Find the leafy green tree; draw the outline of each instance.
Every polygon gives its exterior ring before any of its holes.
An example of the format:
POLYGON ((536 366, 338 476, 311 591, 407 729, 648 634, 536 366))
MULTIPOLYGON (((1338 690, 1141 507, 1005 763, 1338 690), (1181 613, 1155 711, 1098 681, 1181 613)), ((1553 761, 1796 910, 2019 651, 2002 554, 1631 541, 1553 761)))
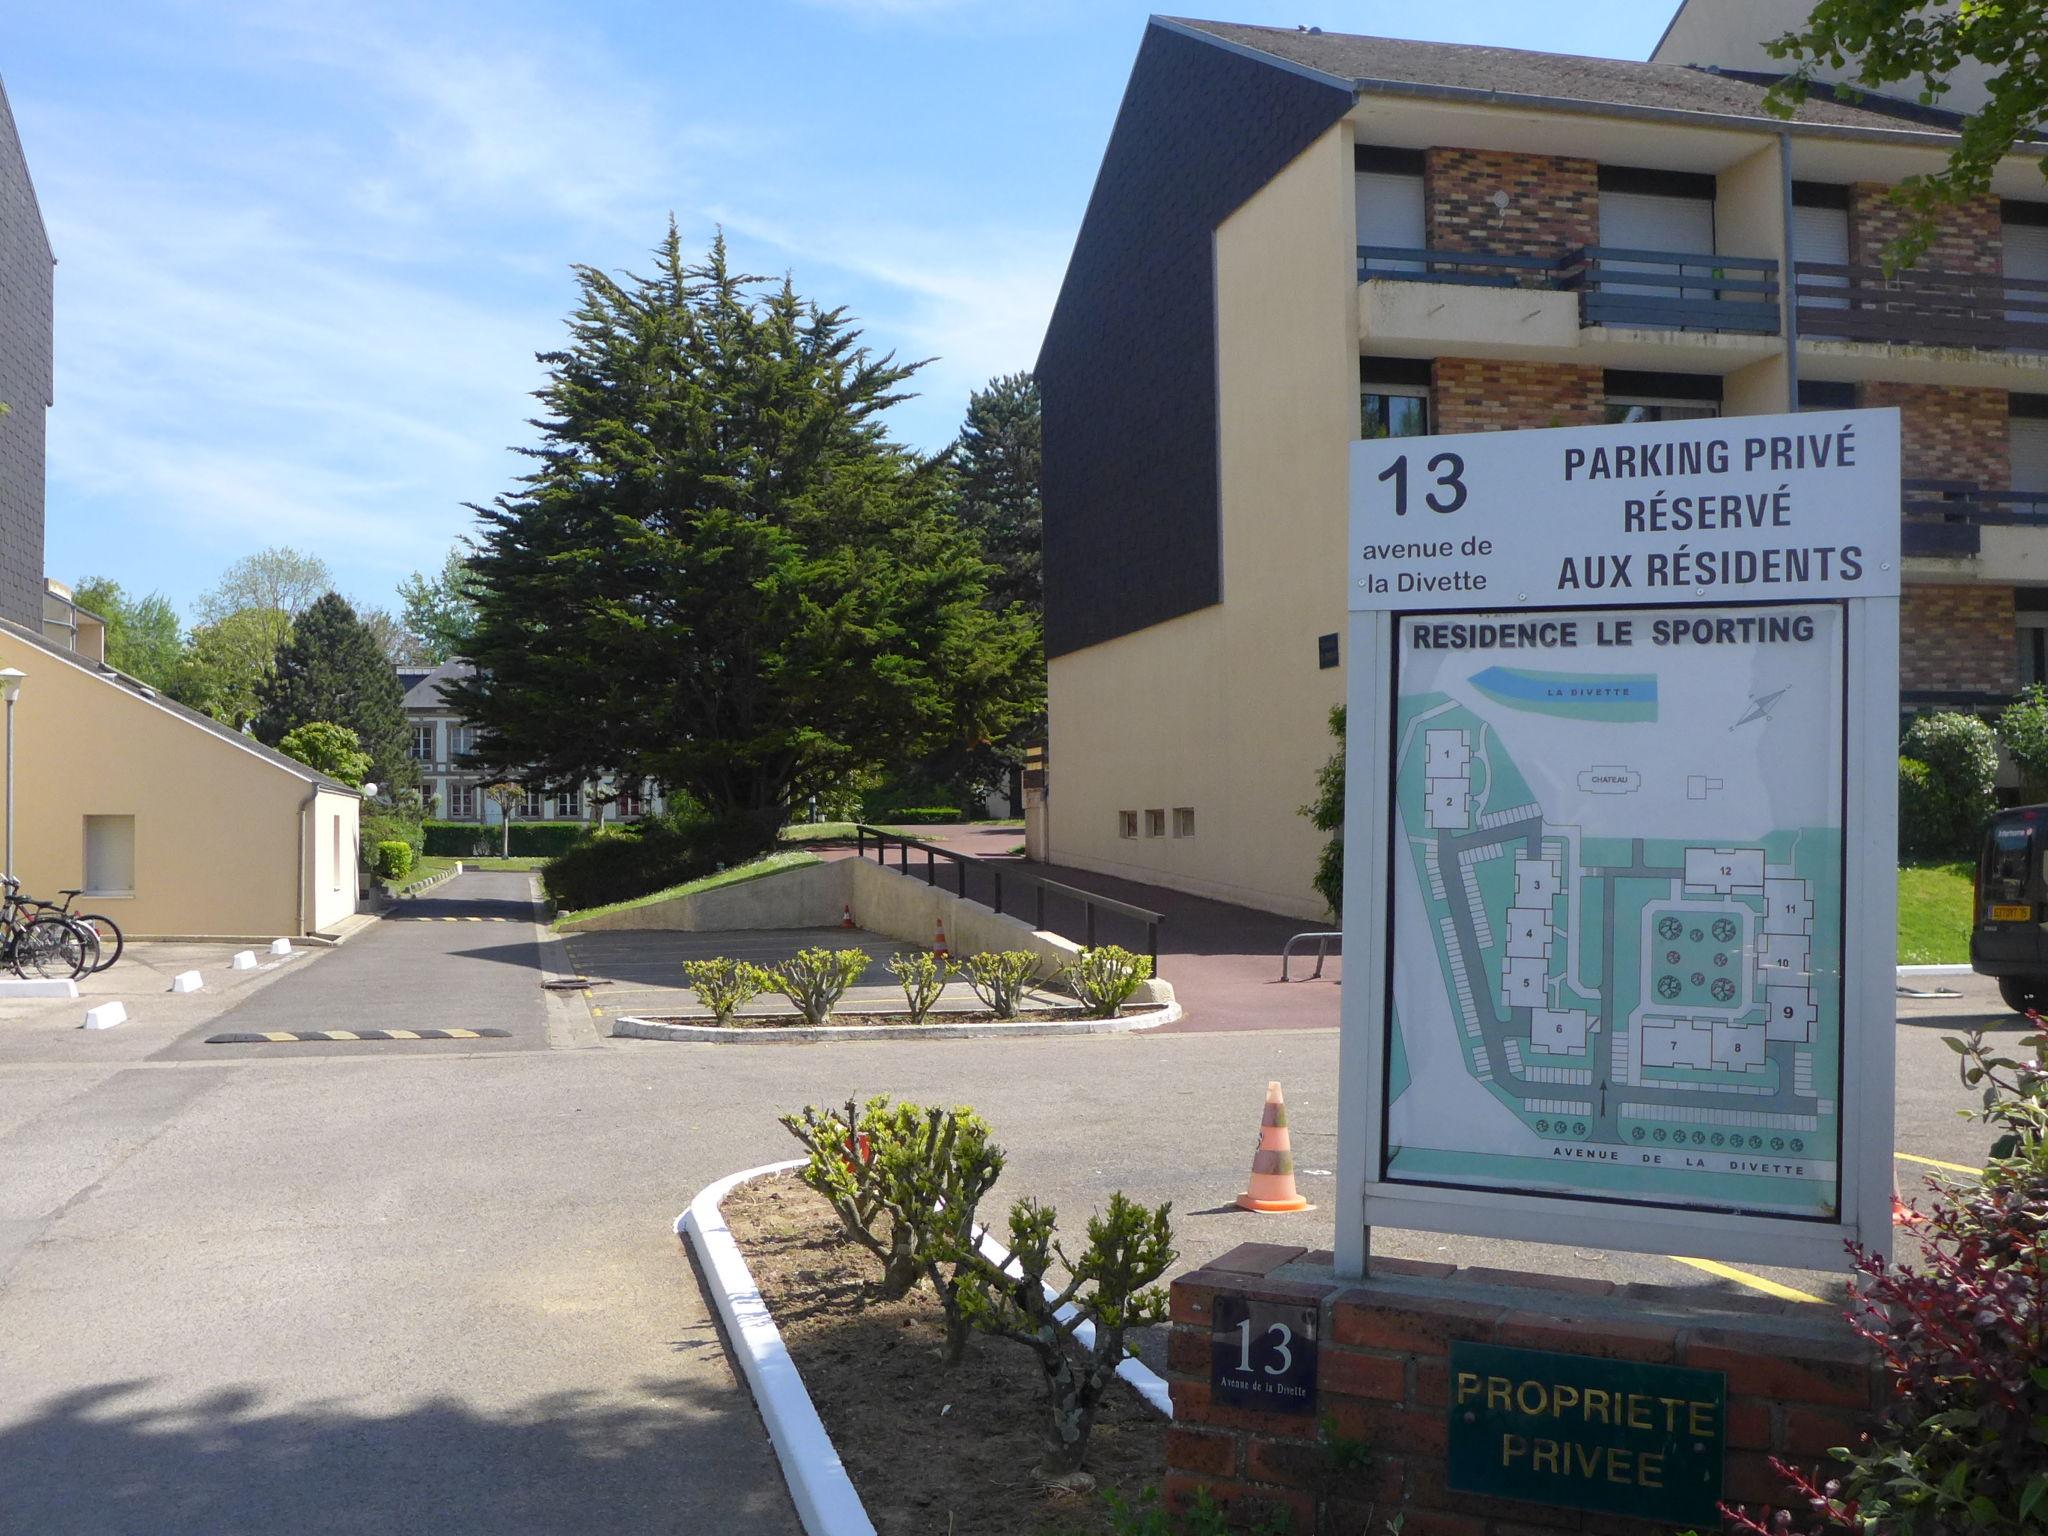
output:
POLYGON ((435 664, 466 655, 476 623, 475 583, 462 545, 449 551, 440 571, 431 577, 416 571, 398 585, 403 627, 417 640, 420 659, 435 664))
POLYGON ((101 618, 106 626, 106 662, 114 668, 156 688, 167 688, 176 671, 181 654, 180 623, 175 608, 161 592, 131 599, 117 582, 105 577, 92 577, 75 584, 72 598, 79 607, 101 618))
POLYGON ((1996 739, 1991 727, 1972 715, 1959 712, 1935 712, 1917 717, 1908 728, 1900 745, 1901 791, 1899 826, 1901 853, 1912 858, 1957 860, 1972 858, 1985 821, 1994 812, 1997 765, 1996 739))
POLYGON ((1342 705, 1332 708, 1328 728, 1339 744, 1332 756, 1316 771, 1316 797, 1298 810, 1317 830, 1330 834, 1319 857, 1312 881, 1313 888, 1325 899, 1334 918, 1341 919, 1343 891, 1346 710, 1342 705))
POLYGON ((289 641, 292 624, 332 583, 331 573, 323 559, 286 547, 270 547, 242 558, 229 567, 215 587, 199 599, 194 609, 202 622, 211 624, 237 613, 254 612, 265 616, 273 652, 289 641))
POLYGON ((1020 603, 1034 614, 1042 614, 1042 505, 1040 497, 1042 446, 1040 399, 1035 379, 1028 371, 993 378, 985 388, 971 393, 961 433, 951 449, 957 484, 959 519, 981 542, 983 552, 1000 573, 990 581, 990 599, 997 604, 1020 603))
POLYGON ((390 663, 395 666, 432 665, 437 658, 431 656, 429 646, 386 609, 374 607, 362 607, 357 610, 358 618, 369 630, 390 663))
POLYGON ((269 610, 241 610, 194 629, 166 688, 172 698, 234 729, 246 729, 257 713, 259 688, 271 669, 277 648, 273 640, 275 612, 269 610))
POLYGON ((259 739, 276 746, 292 730, 315 721, 333 722, 352 729, 371 760, 371 774, 384 792, 417 785, 417 766, 406 753, 409 742, 401 689, 396 674, 375 636, 340 595, 328 592, 314 601, 294 624, 290 640, 276 652, 273 668, 259 686, 254 732, 259 739))
POLYGON ((481 728, 475 756, 491 769, 548 786, 651 778, 705 807, 710 856, 727 861, 769 848, 796 805, 865 771, 910 766, 963 737, 998 738, 1036 712, 1042 692, 1030 619, 986 602, 991 569, 946 509, 945 469, 891 442, 879 418, 915 369, 869 353, 843 314, 731 270, 721 238, 701 265, 687 262, 672 222, 650 276, 615 277, 584 267, 567 349, 541 355, 549 371, 536 467, 516 492, 478 511, 485 529, 469 568, 476 584, 475 677, 445 690, 452 705, 481 728))
POLYGON ((1996 724, 1997 737, 2020 771, 2022 797, 2034 801, 2048 793, 2048 691, 2037 683, 2031 685, 2001 712, 1996 724))
POLYGON ((501 781, 487 785, 482 793, 500 807, 501 857, 510 857, 509 836, 511 827, 526 796, 526 789, 521 785, 508 781, 501 781))
POLYGON ((368 776, 371 766, 370 754, 363 752, 356 732, 348 727, 327 721, 315 721, 299 726, 285 734, 277 744, 279 750, 314 769, 352 787, 360 787, 368 776))
MULTIPOLYGON (((1990 69, 1986 104, 1964 116, 1958 142, 1943 170, 1906 178, 1893 194, 1913 214, 1913 223, 1886 252, 1888 265, 1909 267, 1932 242, 1942 211, 1988 191, 1997 165, 2015 144, 2048 126, 2048 0, 1819 0, 1804 26, 1764 44, 1773 57, 1794 62, 1795 72, 1771 91, 1766 104, 1786 117, 1810 91, 1821 68, 1839 74, 1853 66, 1853 83, 1881 93, 1901 82, 1917 82, 1920 102, 1938 106, 1951 87, 1948 78, 1966 60, 1990 69)), ((1853 87, 1842 81, 1835 91, 1853 97, 1853 87)), ((2048 160, 2038 166, 2048 178, 2048 160)))

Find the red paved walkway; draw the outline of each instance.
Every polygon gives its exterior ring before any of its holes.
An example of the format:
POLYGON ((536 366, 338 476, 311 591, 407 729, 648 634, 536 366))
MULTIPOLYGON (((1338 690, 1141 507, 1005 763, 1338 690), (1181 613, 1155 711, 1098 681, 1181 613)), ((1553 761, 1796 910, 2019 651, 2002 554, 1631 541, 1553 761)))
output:
MULTIPOLYGON (((1037 876, 1165 914, 1159 933, 1159 975, 1172 984, 1187 1016, 1174 1031, 1331 1028, 1338 1024, 1338 987, 1342 962, 1333 954, 1320 981, 1278 982, 1281 951, 1288 937, 1323 925, 1108 876, 1026 861, 1013 852, 1023 844, 1022 828, 960 827, 918 828, 913 835, 986 862, 970 871, 967 896, 991 904, 996 873, 1004 877, 1004 908, 1031 921, 1035 916, 1035 894, 1027 881, 1010 879, 1012 874, 1037 876)), ((1142 924, 1105 912, 1099 916, 1098 940, 1144 952, 1146 936, 1142 924)), ((1047 897, 1046 927, 1076 941, 1084 937, 1081 912, 1072 900, 1047 897)), ((1301 978, 1313 970, 1313 947, 1293 970, 1301 978)), ((953 869, 939 860, 939 880, 953 889, 953 869)), ((922 877, 925 860, 912 849, 910 873, 922 877)), ((852 849, 819 849, 823 857, 845 857, 852 849)), ((892 848, 890 862, 894 868, 901 853, 892 848)))

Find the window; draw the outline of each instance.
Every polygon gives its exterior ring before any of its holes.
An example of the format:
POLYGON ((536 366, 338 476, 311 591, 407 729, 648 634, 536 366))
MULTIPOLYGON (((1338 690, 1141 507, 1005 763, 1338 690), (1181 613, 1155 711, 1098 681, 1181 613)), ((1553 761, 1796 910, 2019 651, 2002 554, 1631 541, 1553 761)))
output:
POLYGON ((474 726, 456 723, 450 723, 447 729, 449 759, 458 761, 469 754, 474 748, 476 731, 474 726))
POLYGON ((433 761, 435 729, 432 722, 422 724, 414 724, 411 728, 411 743, 408 749, 408 756, 415 761, 433 761))
POLYGON ((458 820, 473 819, 478 815, 479 800, 478 787, 474 782, 457 782, 449 784, 448 793, 448 809, 450 818, 458 820))
POLYGON ((555 816, 560 819, 580 819, 582 814, 582 796, 580 790, 573 790, 556 795, 554 802, 555 816))
POLYGON ((2015 394, 2009 396, 2010 487, 2015 492, 2048 495, 2048 396, 2015 394))
POLYGON ((1317 640, 1318 654, 1318 669, 1325 670, 1336 668, 1340 663, 1339 633, 1333 632, 1319 635, 1317 640))
POLYGON ((1118 813, 1119 823, 1119 837, 1125 839, 1135 839, 1137 835, 1137 813, 1133 810, 1123 810, 1118 813))
MULTIPOLYGON (((1401 150, 1362 145, 1355 148, 1356 238, 1358 246, 1409 251, 1421 249, 1427 245, 1422 152, 1401 150)), ((1402 262, 1376 255, 1362 260, 1360 277, 1370 276, 1420 277, 1423 270, 1420 263, 1402 262)))
POLYGON ((1712 418, 1720 416, 1722 382, 1719 376, 1609 369, 1605 374, 1606 422, 1611 425, 1712 418))
POLYGON ((1368 440, 1429 435, 1431 428, 1429 404, 1429 363, 1425 361, 1366 357, 1361 359, 1361 438, 1368 440))
POLYGON ((517 808, 518 815, 523 818, 539 820, 545 816, 545 797, 542 792, 530 788, 525 790, 517 808))
POLYGON ((1857 387, 1853 383, 1801 379, 1798 385, 1798 411, 1824 411, 1854 409, 1857 403, 1857 387))
MULTIPOLYGON (((2048 280, 2048 203, 2003 202, 2002 207, 2002 266, 2005 277, 2036 285, 2048 280)), ((2006 318, 2013 322, 2048 326, 2048 291, 2034 287, 2008 289, 2008 299, 2022 306, 2007 312, 2006 318)), ((2048 333, 2028 345, 2032 349, 2048 346, 2048 333)))
POLYGON ((1195 813, 1193 807, 1176 807, 1173 812, 1173 834, 1177 839, 1195 836, 1195 813))
POLYGON ((2018 681, 2021 689, 2036 684, 2048 685, 2048 612, 2021 612, 2016 615, 2016 634, 2018 649, 2018 681))
POLYGON ((1667 399, 1609 397, 1606 403, 1606 420, 1609 425, 1715 418, 1721 414, 1718 405, 1694 401, 1667 399))
POLYGON ((644 814, 644 785, 633 785, 622 787, 618 790, 615 802, 618 814, 623 819, 637 818, 644 814))
POLYGON ((1149 838, 1164 837, 1166 829, 1166 818, 1164 809, 1148 809, 1145 813, 1145 835, 1149 838))
MULTIPOLYGON (((1839 185, 1795 181, 1793 185, 1792 252, 1796 267, 1819 263, 1836 269, 1846 266, 1849 260, 1848 187, 1839 185)), ((1797 271, 1796 276, 1800 309, 1840 309, 1846 307, 1846 299, 1821 296, 1816 290, 1846 287, 1847 276, 1839 272, 1797 271)))
POLYGON ((84 883, 88 896, 133 895, 135 890, 135 818, 131 815, 89 815, 84 818, 84 883))

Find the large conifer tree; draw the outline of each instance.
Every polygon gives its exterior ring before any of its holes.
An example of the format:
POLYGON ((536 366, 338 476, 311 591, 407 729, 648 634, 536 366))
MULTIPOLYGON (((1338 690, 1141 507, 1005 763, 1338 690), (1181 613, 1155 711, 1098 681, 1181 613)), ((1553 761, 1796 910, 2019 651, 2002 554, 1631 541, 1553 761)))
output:
POLYGON ((985 602, 990 568, 946 508, 945 468, 891 443, 879 418, 915 369, 869 353, 843 314, 731 270, 721 238, 701 265, 686 262, 672 223, 649 276, 616 277, 582 267, 568 348, 549 354, 536 468, 515 492, 478 511, 485 527, 471 561, 476 679, 448 693, 482 732, 476 755, 496 770, 553 786, 601 777, 650 778, 695 797, 713 817, 728 858, 766 848, 799 802, 861 773, 913 765, 963 734, 994 740, 1037 711, 1043 693, 1029 618, 985 602))
POLYGON ((372 764, 369 777, 386 793, 418 784, 418 767, 407 754, 408 736, 401 689, 394 668, 374 632, 359 619, 348 602, 331 590, 314 601, 293 624, 290 640, 279 647, 272 673, 258 686, 259 709, 252 726, 258 739, 274 746, 295 728, 321 720, 353 728, 372 764))
POLYGON ((980 539, 985 555, 1000 569, 991 594, 999 603, 1018 602, 1036 615, 1042 613, 1042 510, 1040 494, 1042 447, 1040 400, 1034 376, 1027 372, 999 376, 971 394, 961 433, 953 448, 961 520, 980 539))

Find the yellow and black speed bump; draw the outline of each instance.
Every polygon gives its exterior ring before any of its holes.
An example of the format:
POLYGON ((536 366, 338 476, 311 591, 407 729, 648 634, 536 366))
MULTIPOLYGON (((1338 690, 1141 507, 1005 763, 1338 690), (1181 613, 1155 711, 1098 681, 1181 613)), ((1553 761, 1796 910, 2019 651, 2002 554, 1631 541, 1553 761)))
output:
POLYGON ((442 1040, 460 1040, 509 1037, 509 1031, 495 1028, 471 1029, 453 1028, 431 1029, 395 1030, 369 1029, 357 1031, 338 1030, 286 1032, 282 1031, 224 1033, 210 1037, 203 1043, 220 1044, 442 1040))

